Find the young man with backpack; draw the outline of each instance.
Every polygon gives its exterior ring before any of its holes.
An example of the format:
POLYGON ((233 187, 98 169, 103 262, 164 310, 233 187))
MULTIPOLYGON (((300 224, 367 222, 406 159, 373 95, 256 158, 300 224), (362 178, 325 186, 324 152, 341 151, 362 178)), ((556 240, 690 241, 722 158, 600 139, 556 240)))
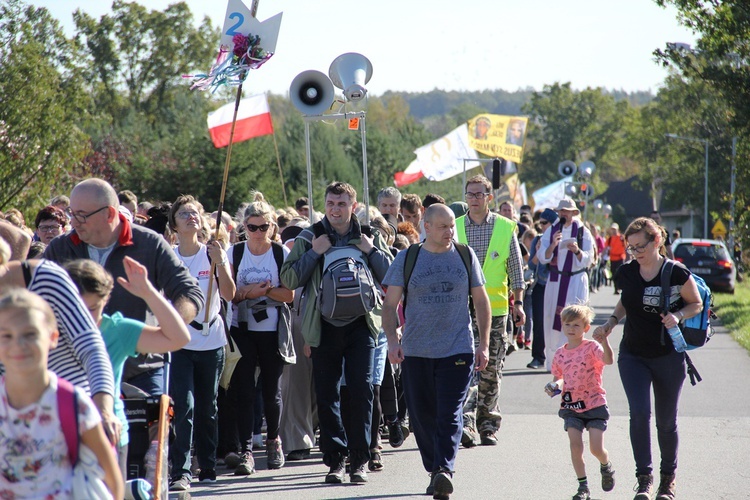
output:
POLYGON ((302 314, 302 332, 311 351, 320 425, 320 448, 324 455, 324 463, 330 468, 325 483, 339 484, 344 481, 346 455, 350 460, 350 481, 355 484, 367 482, 366 468, 369 458, 373 395, 371 381, 373 348, 380 329, 379 319, 380 299, 374 293, 372 280, 382 281, 392 261, 392 257, 383 238, 367 226, 362 226, 354 213, 357 206, 356 192, 350 184, 334 182, 325 189, 325 218, 301 232, 281 269, 281 281, 289 289, 304 287, 305 305, 302 314), (351 395, 349 433, 345 432, 341 414, 339 389, 343 372, 351 395), (354 308, 358 311, 355 316, 346 316, 354 308))
POLYGON ((399 253, 384 280, 387 290, 383 311, 383 327, 388 338, 389 360, 393 363, 401 363, 404 391, 424 469, 432 476, 427 492, 437 499, 448 499, 453 490, 452 478, 455 461, 462 435, 462 408, 473 370, 483 370, 488 364, 491 314, 490 301, 484 287, 485 280, 478 259, 470 247, 453 241, 456 223, 452 211, 443 204, 434 204, 425 211, 426 241, 399 253), (468 301, 471 295, 479 328, 479 345, 475 353, 468 301), (397 334, 397 306, 403 298, 405 320, 403 338, 397 334))

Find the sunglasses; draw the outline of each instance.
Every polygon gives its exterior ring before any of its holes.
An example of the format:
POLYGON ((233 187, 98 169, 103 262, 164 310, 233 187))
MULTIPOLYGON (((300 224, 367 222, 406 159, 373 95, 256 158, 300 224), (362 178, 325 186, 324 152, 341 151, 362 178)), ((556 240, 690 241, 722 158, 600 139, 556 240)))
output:
POLYGON ((546 225, 551 224, 550 222, 545 220, 542 220, 538 223, 540 223, 540 225, 546 225))
POLYGON ((259 230, 263 232, 267 231, 270 227, 270 224, 266 223, 266 224, 259 225, 249 224, 245 224, 246 229, 251 232, 255 232, 259 230))

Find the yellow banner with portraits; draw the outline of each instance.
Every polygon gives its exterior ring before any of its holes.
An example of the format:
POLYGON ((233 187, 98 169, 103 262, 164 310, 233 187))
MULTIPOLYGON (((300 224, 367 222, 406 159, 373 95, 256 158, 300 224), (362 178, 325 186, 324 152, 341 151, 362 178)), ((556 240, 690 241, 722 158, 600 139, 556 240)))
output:
POLYGON ((516 163, 522 163, 523 149, 527 127, 528 117, 523 117, 487 114, 480 114, 468 121, 469 135, 469 144, 471 148, 487 156, 503 158, 516 163))

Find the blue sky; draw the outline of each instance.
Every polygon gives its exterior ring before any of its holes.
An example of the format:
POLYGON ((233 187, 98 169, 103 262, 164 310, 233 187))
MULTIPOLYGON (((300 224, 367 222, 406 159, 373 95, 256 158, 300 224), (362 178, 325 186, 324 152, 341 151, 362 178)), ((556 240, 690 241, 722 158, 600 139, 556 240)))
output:
MULTIPOLYGON (((245 85, 248 93, 271 92, 285 95, 293 78, 303 70, 314 69, 327 73, 333 58, 344 52, 360 52, 370 59, 374 68, 372 80, 367 86, 370 93, 379 95, 388 90, 419 92, 435 89, 462 90, 504 89, 509 91, 530 87, 539 90, 546 84, 569 81, 574 88, 603 87, 614 89, 656 91, 668 73, 654 62, 652 52, 670 42, 694 43, 695 36, 678 24, 676 10, 659 8, 653 0, 472 0, 461 2, 442 0, 387 0, 369 1, 335 0, 261 0, 257 17, 262 20, 284 11, 276 53, 268 63, 250 75, 245 85)), ((97 18, 111 10, 111 2, 107 0, 26 0, 33 5, 46 7, 62 22, 69 34, 73 33, 72 12, 78 8, 97 18)), ((227 3, 221 0, 186 0, 197 21, 208 15, 217 27, 223 26, 227 3)), ((172 0, 140 0, 139 4, 162 11, 172 0)))

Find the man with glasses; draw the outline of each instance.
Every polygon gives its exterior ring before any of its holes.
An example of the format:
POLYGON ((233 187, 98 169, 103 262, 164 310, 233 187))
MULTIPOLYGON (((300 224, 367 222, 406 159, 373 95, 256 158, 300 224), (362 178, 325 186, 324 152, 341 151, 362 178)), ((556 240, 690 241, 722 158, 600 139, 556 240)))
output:
MULTIPOLYGON (((123 260, 125 256, 129 256, 147 268, 149 279, 157 290, 162 290, 185 322, 189 324, 203 306, 204 298, 197 281, 182 264, 170 246, 160 235, 139 226, 131 224, 118 210, 119 204, 117 193, 106 181, 91 178, 83 181, 76 185, 71 193, 68 214, 71 219, 72 231, 52 241, 45 251, 44 258, 60 263, 79 258, 91 259, 102 265, 115 279, 115 285, 104 311, 109 316, 119 311, 123 316, 147 323, 147 306, 145 302, 126 291, 116 280, 120 277, 126 278, 123 260)), ((163 394, 163 357, 159 355, 141 355, 126 362, 123 380, 153 395, 163 394)))
MULTIPOLYGON (((476 418, 476 429, 479 433, 481 445, 497 445, 497 439, 495 435, 500 426, 502 418, 499 407, 499 397, 502 375, 502 369, 509 340, 506 329, 509 312, 509 279, 515 300, 512 313, 512 319, 517 327, 525 323, 523 304, 525 285, 520 247, 516 234, 516 222, 490 211, 489 207, 493 198, 491 182, 484 175, 477 175, 466 180, 465 195, 469 209, 467 215, 456 218, 456 235, 459 242, 469 245, 476 254, 487 281, 485 286, 489 297, 492 313, 489 350, 489 361, 486 368, 478 372, 478 384, 476 393, 476 414, 474 418, 474 395, 472 391, 466 405, 464 446, 472 446, 476 443, 471 421, 476 418)), ((477 322, 474 316, 473 324, 475 338, 479 335, 477 322)))
POLYGON ((356 192, 351 185, 341 182, 334 182, 325 189, 325 215, 321 221, 302 231, 296 239, 291 252, 282 265, 280 278, 283 285, 292 290, 303 287, 306 300, 302 316, 302 330, 306 345, 310 346, 320 426, 320 448, 324 455, 323 461, 330 468, 325 483, 338 484, 343 483, 345 472, 345 460, 348 454, 350 461, 350 482, 363 483, 367 481, 366 467, 370 458, 370 442, 373 398, 372 379, 373 351, 380 329, 376 316, 380 306, 361 316, 335 319, 323 318, 317 304, 317 296, 322 281, 324 256, 332 247, 346 247, 361 252, 375 279, 381 283, 393 259, 383 238, 376 231, 370 236, 354 214, 357 205, 356 192), (342 419, 340 389, 343 370, 349 394, 349 424, 345 431, 342 419))

